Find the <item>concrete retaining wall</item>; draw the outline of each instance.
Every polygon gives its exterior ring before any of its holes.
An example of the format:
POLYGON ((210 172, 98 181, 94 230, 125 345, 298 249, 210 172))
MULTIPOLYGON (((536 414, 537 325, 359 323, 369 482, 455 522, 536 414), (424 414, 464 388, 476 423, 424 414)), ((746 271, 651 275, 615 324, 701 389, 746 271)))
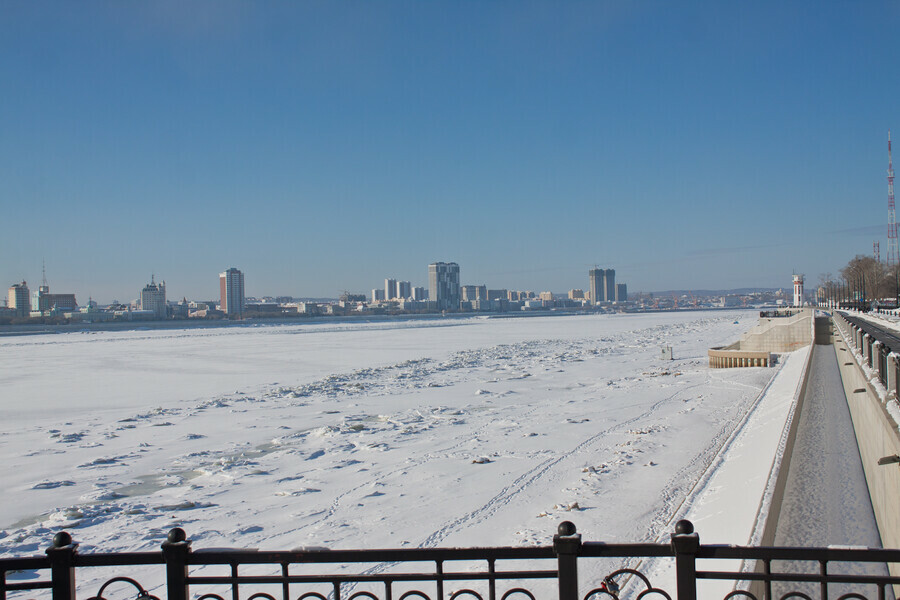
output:
POLYGON ((708 351, 709 364, 710 368, 722 368, 768 366, 773 365, 770 353, 781 352, 791 352, 812 343, 814 338, 814 311, 810 309, 801 309, 798 313, 788 317, 761 317, 759 324, 744 334, 739 341, 724 347, 713 348, 708 351))
MULTIPOLYGON (((864 366, 864 358, 852 337, 850 325, 837 314, 833 319, 840 334, 836 342, 839 363, 861 458, 883 546, 887 548, 900 548, 900 473, 900 464, 877 465, 878 460, 884 456, 900 455, 900 431, 881 399, 884 389, 875 377, 870 368, 864 366)), ((891 569, 893 575, 900 576, 900 564, 891 569)))
POLYGON ((745 333, 740 342, 740 350, 745 351, 790 352, 811 343, 812 337, 813 309, 805 309, 792 317, 768 318, 761 318, 759 324, 745 333))

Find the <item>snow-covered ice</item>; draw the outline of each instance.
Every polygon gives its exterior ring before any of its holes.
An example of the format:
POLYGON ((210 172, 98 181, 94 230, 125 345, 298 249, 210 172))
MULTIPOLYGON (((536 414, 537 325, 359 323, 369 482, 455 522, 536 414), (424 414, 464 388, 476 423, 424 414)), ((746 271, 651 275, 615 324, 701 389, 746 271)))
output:
MULTIPOLYGON (((0 512, 0 556, 41 553, 56 530, 69 529, 84 551, 156 550, 171 527, 184 527, 196 548, 221 546, 287 549, 309 545, 336 548, 549 544, 558 522, 571 519, 587 541, 630 542, 657 540, 669 532, 673 518, 717 457, 779 368, 708 369, 706 349, 731 342, 756 323, 756 312, 734 311, 489 319, 477 318, 366 323, 329 323, 216 329, 73 333, 0 339, 0 385, 4 415, 0 428, 5 496, 0 512), (673 346, 675 361, 658 361, 660 346, 673 346)), ((748 539, 717 538, 717 542, 748 543, 748 539)), ((711 541, 699 521, 701 539, 711 541)))

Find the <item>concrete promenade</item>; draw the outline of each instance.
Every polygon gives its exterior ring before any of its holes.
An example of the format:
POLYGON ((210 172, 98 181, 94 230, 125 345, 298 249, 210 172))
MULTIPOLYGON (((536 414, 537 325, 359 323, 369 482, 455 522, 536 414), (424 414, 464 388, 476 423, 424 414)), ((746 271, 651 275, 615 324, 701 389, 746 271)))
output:
MULTIPOLYGON (((834 345, 814 345, 809 382, 805 396, 775 539, 776 546, 813 546, 846 545, 880 548, 881 543, 857 445, 834 345)), ((886 565, 876 564, 867 566, 857 565, 852 572, 883 576, 888 574, 886 565)), ((807 586, 806 593, 813 592, 819 586, 807 586)), ((829 592, 849 591, 830 587, 829 592)), ((815 571, 816 565, 802 565, 815 571)))

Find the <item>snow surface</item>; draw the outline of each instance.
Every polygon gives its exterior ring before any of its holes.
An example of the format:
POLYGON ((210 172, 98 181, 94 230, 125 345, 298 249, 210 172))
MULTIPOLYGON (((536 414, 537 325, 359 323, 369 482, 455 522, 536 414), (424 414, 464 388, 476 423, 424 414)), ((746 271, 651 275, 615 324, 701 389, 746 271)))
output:
MULTIPOLYGON (((760 545, 776 478, 780 468, 789 428, 800 392, 799 387, 808 364, 810 345, 786 355, 782 369, 746 414, 709 468, 689 495, 667 529, 671 532, 677 519, 689 519, 693 524, 702 544, 760 545)), ((675 570, 672 560, 650 560, 642 569, 656 586, 666 589, 675 589, 675 570)), ((734 582, 710 580, 698 582, 698 593, 703 597, 725 597, 734 586, 734 582)), ((715 560, 697 567, 719 571, 739 571, 753 568, 754 564, 742 565, 740 560, 715 560)), ((666 542, 665 533, 657 541, 666 542)))
POLYGON ((666 539, 676 515, 694 518, 702 541, 747 544, 801 370, 806 351, 790 354, 784 368, 708 369, 707 348, 733 342, 757 321, 753 311, 488 319, 484 318, 368 323, 333 323, 180 331, 90 332, 0 339, 0 385, 4 418, 0 428, 5 494, 0 516, 0 556, 41 553, 58 529, 72 532, 82 552, 156 550, 171 527, 183 526, 196 549, 221 546, 285 549, 306 546, 338 548, 547 545, 561 520, 573 520, 586 541, 631 542, 666 539), (756 455, 752 442, 760 432, 771 432, 768 454, 756 455), (748 498, 747 477, 763 479, 757 499, 748 498), (732 462, 755 471, 736 477, 722 468, 732 462), (660 346, 673 345, 676 361, 658 361, 660 346), (780 393, 760 395, 780 369, 780 393), (776 416, 760 402, 770 397, 782 403, 776 416), (709 509, 685 513, 692 506, 709 509))

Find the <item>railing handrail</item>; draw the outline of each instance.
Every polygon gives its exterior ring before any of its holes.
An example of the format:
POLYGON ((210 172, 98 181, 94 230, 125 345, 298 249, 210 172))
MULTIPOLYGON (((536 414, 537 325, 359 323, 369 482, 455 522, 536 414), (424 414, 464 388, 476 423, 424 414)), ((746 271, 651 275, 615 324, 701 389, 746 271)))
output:
MULTIPOLYGON (((520 547, 424 548, 344 550, 317 549, 282 551, 260 551, 251 549, 195 550, 188 554, 187 564, 191 566, 241 564, 304 564, 398 562, 423 562, 444 561, 552 559, 556 557, 552 546, 520 547)), ((888 549, 850 546, 802 547, 748 546, 715 544, 700 544, 696 559, 801 560, 835 562, 900 562, 900 549, 888 549)), ((579 557, 592 558, 673 557, 674 553, 670 544, 658 543, 625 543, 583 542, 579 557)), ((162 551, 143 552, 79 552, 74 555, 73 566, 80 567, 120 566, 165 564, 162 551)), ((40 570, 50 568, 50 562, 47 556, 0 558, 0 571, 40 570)))
POLYGON ((210 552, 194 551, 189 554, 188 564, 193 565, 220 564, 229 564, 239 557, 239 562, 248 564, 281 563, 339 563, 402 562, 427 562, 436 560, 453 561, 499 559, 506 560, 529 559, 551 559, 557 557, 550 545, 536 547, 488 547, 454 548, 352 549, 319 549, 284 551, 265 551, 234 549, 210 552))
MULTIPOLYGON (((672 597, 666 592, 652 587, 647 576, 625 565, 609 575, 583 599, 578 590, 578 560, 584 558, 674 558, 678 600, 696 600, 698 580, 724 580, 738 583, 763 582, 765 598, 772 597, 772 583, 791 582, 818 584, 825 590, 829 584, 853 584, 877 587, 879 598, 884 597, 886 586, 900 585, 900 576, 841 573, 842 568, 827 569, 833 563, 900 563, 900 549, 880 549, 856 547, 762 547, 710 544, 702 546, 689 521, 679 521, 670 543, 619 543, 583 542, 571 522, 561 524, 551 546, 517 547, 359 549, 336 550, 316 548, 275 551, 224 548, 193 551, 182 529, 173 530, 159 552, 78 552, 68 533, 57 534, 46 556, 0 558, 0 600, 10 592, 50 589, 54 600, 75 600, 75 573, 77 568, 165 564, 167 600, 188 600, 190 586, 214 585, 231 587, 234 600, 247 585, 281 586, 283 600, 312 597, 327 600, 320 592, 308 592, 299 596, 290 593, 290 585, 317 584, 330 586, 334 600, 342 599, 341 587, 350 584, 383 584, 385 600, 392 600, 393 584, 432 583, 437 586, 434 599, 445 600, 444 583, 466 581, 487 583, 490 592, 484 597, 467 587, 466 592, 480 600, 498 600, 497 583, 556 578, 559 589, 559 600, 578 600, 605 595, 618 598, 619 584, 629 582, 664 597, 672 597), (303 571, 292 566, 368 564, 399 564, 400 570, 349 572, 326 569, 317 572, 303 571), (50 570, 51 580, 7 581, 9 571, 50 570), (812 572, 801 570, 772 572, 773 561, 807 561, 812 572), (742 567, 729 571, 697 568, 711 566, 704 560, 740 559, 742 567), (497 562, 519 560, 555 561, 538 569, 524 569, 514 564, 503 570, 497 562), (280 567, 275 573, 241 573, 239 567, 264 564, 280 567), (226 573, 191 572, 191 568, 214 565, 230 567, 226 573), (485 567, 454 570, 452 562, 486 561, 485 567), (403 571, 402 564, 434 563, 423 571, 403 571), (755 563, 762 568, 746 570, 755 563)), ((104 583, 94 600, 101 598, 105 588, 114 583, 126 583, 138 589, 138 598, 154 599, 135 579, 115 577, 104 583)), ((535 598, 529 591, 516 587, 503 594, 502 600, 515 593, 535 598)), ((406 591, 399 599, 415 596, 429 600, 433 598, 420 591, 406 591)), ((358 597, 379 600, 372 592, 357 592, 348 596, 349 600, 358 597)), ((739 589, 730 595, 758 598, 747 589, 739 589)), ((256 592, 250 598, 276 599, 278 595, 256 592)), ((201 598, 225 598, 212 592, 201 598)), ((453 600, 462 592, 457 591, 448 597, 453 600)))

